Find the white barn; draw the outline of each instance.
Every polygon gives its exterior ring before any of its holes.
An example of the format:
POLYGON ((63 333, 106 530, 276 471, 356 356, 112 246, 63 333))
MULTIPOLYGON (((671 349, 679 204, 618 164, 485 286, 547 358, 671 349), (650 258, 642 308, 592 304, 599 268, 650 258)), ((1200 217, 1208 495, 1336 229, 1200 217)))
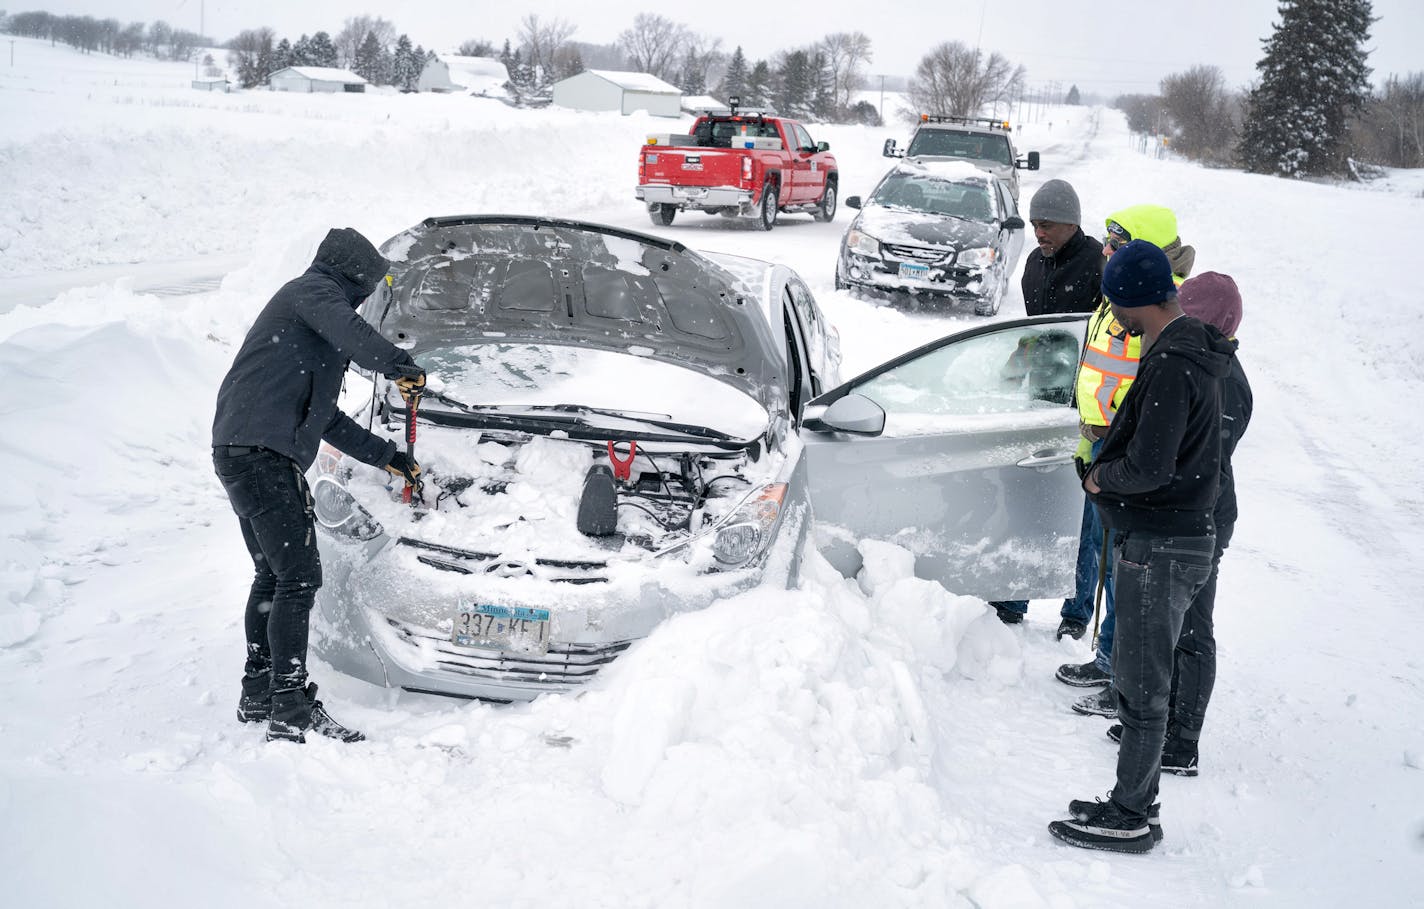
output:
POLYGON ((571 109, 591 111, 618 111, 626 115, 638 110, 645 110, 654 115, 676 117, 681 115, 681 90, 647 73, 594 70, 585 71, 555 83, 552 91, 554 104, 571 109))
POLYGON ((347 70, 327 67, 293 66, 276 71, 268 78, 272 91, 311 93, 315 92, 364 92, 368 83, 364 78, 347 70))
POLYGON ((454 55, 442 55, 427 62, 421 71, 416 87, 421 92, 462 93, 486 97, 503 98, 509 96, 505 86, 509 79, 509 74, 504 64, 498 58, 454 55))
POLYGON ((710 110, 722 110, 727 109, 728 105, 709 95, 691 95, 681 97, 681 110, 690 114, 694 114, 710 110))

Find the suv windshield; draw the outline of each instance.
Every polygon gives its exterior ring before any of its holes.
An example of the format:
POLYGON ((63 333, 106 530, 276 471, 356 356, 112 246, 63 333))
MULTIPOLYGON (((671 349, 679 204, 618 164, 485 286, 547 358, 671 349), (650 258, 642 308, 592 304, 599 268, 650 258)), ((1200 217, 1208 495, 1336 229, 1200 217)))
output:
POLYGON ((1010 150, 1008 138, 1004 135, 960 130, 936 128, 921 128, 914 135, 906 152, 906 157, 923 156, 952 157, 988 161, 998 165, 1012 166, 1014 162, 1010 150))
POLYGON ((986 184, 975 182, 954 182, 917 174, 891 173, 874 191, 872 201, 880 205, 987 223, 993 220, 993 208, 986 184))

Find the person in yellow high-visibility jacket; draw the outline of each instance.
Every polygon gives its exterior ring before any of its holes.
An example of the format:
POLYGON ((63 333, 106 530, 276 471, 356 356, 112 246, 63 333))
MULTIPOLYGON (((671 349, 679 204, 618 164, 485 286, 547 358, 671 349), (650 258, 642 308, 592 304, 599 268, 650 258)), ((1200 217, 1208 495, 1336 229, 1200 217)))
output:
MULTIPOLYGON (((1115 413, 1136 375, 1140 353, 1140 338, 1131 335, 1115 320, 1105 296, 1090 319, 1075 386, 1075 401, 1079 411, 1081 435, 1077 457, 1083 472, 1097 455, 1115 413)), ((1195 248, 1181 243, 1175 213, 1161 205, 1143 204, 1122 209, 1106 218, 1107 233, 1102 247, 1108 258, 1134 238, 1148 241, 1165 252, 1172 268, 1174 282, 1179 286, 1190 274, 1195 262, 1195 248)), ((1117 713, 1111 686, 1111 660, 1114 626, 1111 563, 1104 581, 1105 617, 1100 628, 1095 658, 1083 664, 1064 664, 1057 669, 1056 678, 1075 687, 1102 687, 1101 693, 1086 696, 1072 705, 1076 712, 1112 717, 1117 713)), ((1076 571, 1076 590, 1072 600, 1079 614, 1092 615, 1103 542, 1103 529, 1093 504, 1085 500, 1076 571)), ((1087 624, 1065 629, 1061 624, 1058 635, 1083 636, 1087 624)))

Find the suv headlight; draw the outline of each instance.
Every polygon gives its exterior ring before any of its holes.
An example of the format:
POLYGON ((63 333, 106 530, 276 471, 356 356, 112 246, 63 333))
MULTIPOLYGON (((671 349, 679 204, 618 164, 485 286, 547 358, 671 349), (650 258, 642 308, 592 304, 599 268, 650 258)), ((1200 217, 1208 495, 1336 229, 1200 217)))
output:
POLYGON ((880 257, 880 244, 878 239, 858 229, 852 229, 847 233, 846 244, 848 249, 866 256, 880 257))
POLYGON ((998 253, 993 247, 980 247, 963 250, 958 254, 957 260, 959 265, 971 267, 987 267, 993 264, 998 253))
POLYGON ((772 538, 772 532, 779 518, 787 486, 783 483, 768 485, 751 495, 738 506, 717 531, 713 546, 713 554, 719 568, 728 569, 740 568, 752 563, 765 552, 772 538))
POLYGON ((361 541, 373 539, 384 531, 381 525, 365 510, 339 481, 331 476, 324 475, 318 477, 312 485, 312 492, 315 517, 321 525, 337 534, 361 541))

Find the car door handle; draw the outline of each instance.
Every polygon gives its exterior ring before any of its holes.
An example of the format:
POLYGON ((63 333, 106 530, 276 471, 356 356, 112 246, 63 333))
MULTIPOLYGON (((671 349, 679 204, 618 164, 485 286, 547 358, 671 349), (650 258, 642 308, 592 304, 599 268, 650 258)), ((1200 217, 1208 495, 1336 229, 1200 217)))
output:
POLYGON ((1016 466, 1026 468, 1048 468, 1070 463, 1073 459, 1073 453, 1067 453, 1051 450, 1037 451, 1030 456, 1016 462, 1016 466))

